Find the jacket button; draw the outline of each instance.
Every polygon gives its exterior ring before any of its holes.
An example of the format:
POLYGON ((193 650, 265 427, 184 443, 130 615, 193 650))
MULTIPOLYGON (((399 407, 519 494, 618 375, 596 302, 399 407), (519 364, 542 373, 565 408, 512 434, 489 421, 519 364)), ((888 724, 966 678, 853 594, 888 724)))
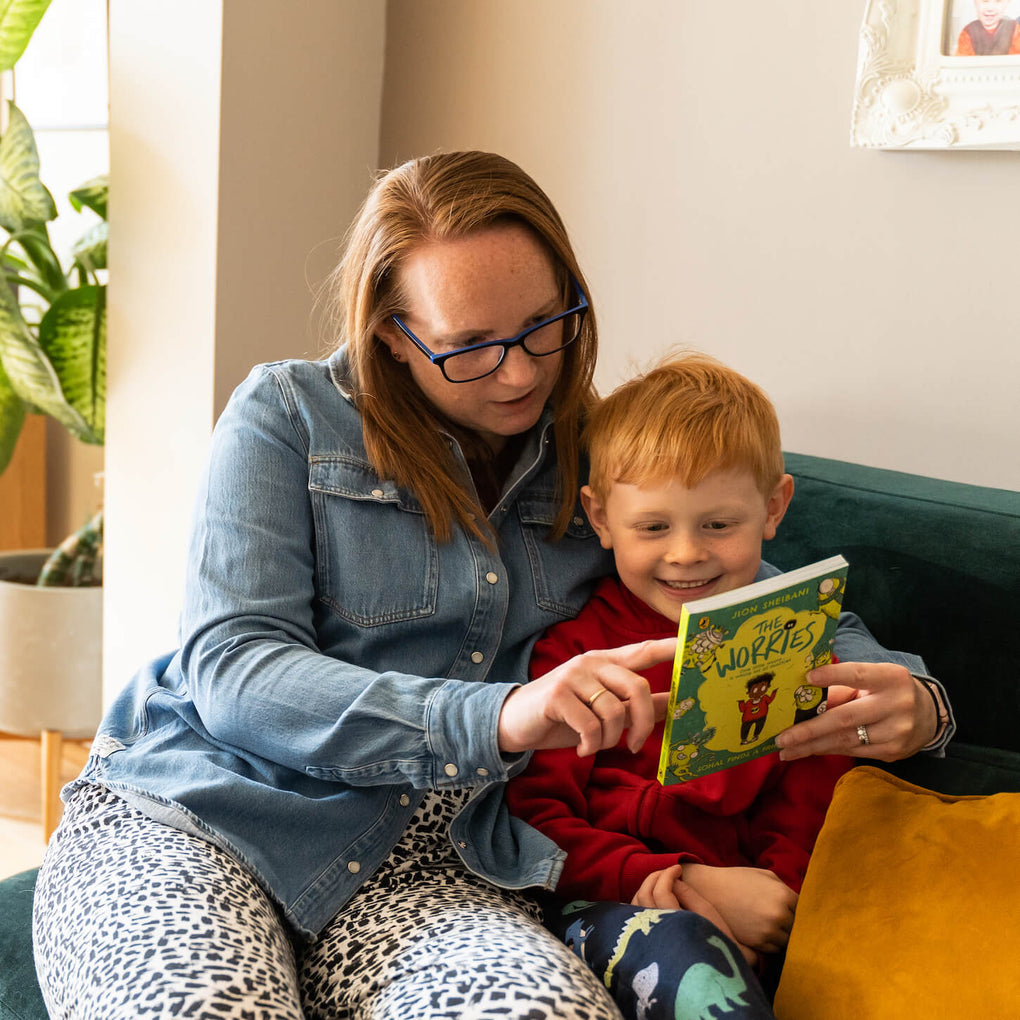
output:
POLYGON ((498 576, 494 571, 489 571, 485 576, 488 583, 492 584, 496 584, 498 581, 498 576))
POLYGON ((377 488, 373 489, 371 493, 373 497, 380 498, 384 495, 383 490, 377 488))
POLYGON ((476 774, 480 777, 487 777, 489 774, 489 770, 483 767, 476 768, 476 774))
POLYGON ((347 867, 349 872, 353 874, 356 874, 360 872, 360 863, 356 861, 353 861, 348 863, 347 867))
POLYGON ((459 770, 455 764, 451 763, 447 763, 444 768, 445 774, 450 777, 453 777, 457 775, 459 770))
POLYGON ((477 664, 481 663, 484 659, 484 655, 480 651, 476 651, 471 654, 470 658, 473 663, 477 664))
POLYGON ((402 794, 399 799, 400 805, 405 807, 409 805, 410 799, 407 794, 402 794))
POLYGON ((576 526, 581 527, 584 523, 584 519, 579 516, 573 516, 572 523, 576 526))

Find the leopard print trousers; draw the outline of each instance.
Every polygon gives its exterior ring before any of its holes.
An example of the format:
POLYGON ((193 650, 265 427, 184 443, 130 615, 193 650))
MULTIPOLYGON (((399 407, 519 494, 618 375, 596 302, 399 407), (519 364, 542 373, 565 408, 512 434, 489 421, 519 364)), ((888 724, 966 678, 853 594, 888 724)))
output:
POLYGON ((394 852, 318 937, 309 943, 294 937, 271 898, 231 854, 192 835, 161 824, 101 787, 85 786, 76 791, 50 844, 37 884, 34 929, 37 970, 50 1018, 125 1020, 148 1016, 221 1020, 326 1020, 620 1020, 621 1015, 598 978, 540 923, 540 911, 525 895, 497 888, 465 870, 452 847, 446 829, 467 793, 429 793, 394 852))

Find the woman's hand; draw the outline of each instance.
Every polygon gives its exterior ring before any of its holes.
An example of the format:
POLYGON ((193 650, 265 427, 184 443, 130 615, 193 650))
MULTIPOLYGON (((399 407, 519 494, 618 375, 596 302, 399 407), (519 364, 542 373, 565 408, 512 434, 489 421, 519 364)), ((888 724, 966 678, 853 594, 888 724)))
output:
POLYGON ((678 864, 650 873, 644 880, 631 902, 634 906, 662 909, 684 909, 694 912, 707 919, 737 945, 748 964, 754 966, 757 962, 757 954, 749 947, 740 943, 725 920, 712 903, 682 880, 684 865, 678 864))
POLYGON ((795 725, 779 734, 776 739, 782 761, 789 761, 817 754, 839 754, 890 761, 910 756, 930 742, 936 733, 938 721, 931 696, 905 667, 888 663, 865 663, 845 662, 819 667, 807 676, 811 684, 828 688, 827 710, 817 717, 795 725))
POLYGON ((786 946, 793 923, 798 895, 771 871, 749 867, 717 867, 701 864, 684 864, 683 868, 684 880, 694 891, 704 897, 721 915, 739 944, 761 952, 772 953, 780 952, 786 946))
POLYGON ((627 747, 636 752, 665 713, 669 694, 651 694, 647 681, 636 672, 672 659, 675 655, 676 638, 666 638, 577 655, 539 678, 511 692, 504 702, 498 725, 499 751, 511 753, 529 750, 577 746, 579 757, 616 746, 624 731, 628 731, 627 747))

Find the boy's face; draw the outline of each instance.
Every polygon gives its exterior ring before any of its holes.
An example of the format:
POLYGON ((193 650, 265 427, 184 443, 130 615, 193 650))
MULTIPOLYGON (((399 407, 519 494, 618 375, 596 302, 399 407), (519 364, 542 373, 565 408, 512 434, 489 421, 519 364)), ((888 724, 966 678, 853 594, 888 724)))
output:
POLYGON ((683 603, 752 583, 760 565, 762 540, 772 538, 793 494, 793 478, 786 474, 767 499, 758 489, 749 470, 714 471, 692 489, 673 481, 645 486, 614 482, 604 503, 598 500, 587 485, 582 490, 582 501, 604 548, 613 550, 619 578, 632 593, 668 619, 678 623, 683 603))
POLYGON ((975 0, 975 6, 978 18, 985 30, 991 32, 995 31, 1004 15, 1010 0, 975 0))

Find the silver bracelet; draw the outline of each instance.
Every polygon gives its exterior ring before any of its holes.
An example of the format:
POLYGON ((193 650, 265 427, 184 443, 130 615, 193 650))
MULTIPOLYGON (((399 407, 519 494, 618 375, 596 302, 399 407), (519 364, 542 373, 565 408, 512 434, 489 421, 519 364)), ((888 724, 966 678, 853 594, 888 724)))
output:
POLYGON ((928 693, 932 700, 935 709, 937 725, 933 738, 920 749, 927 750, 938 744, 944 734, 949 721, 948 713, 939 691, 934 683, 922 677, 913 676, 928 693))

